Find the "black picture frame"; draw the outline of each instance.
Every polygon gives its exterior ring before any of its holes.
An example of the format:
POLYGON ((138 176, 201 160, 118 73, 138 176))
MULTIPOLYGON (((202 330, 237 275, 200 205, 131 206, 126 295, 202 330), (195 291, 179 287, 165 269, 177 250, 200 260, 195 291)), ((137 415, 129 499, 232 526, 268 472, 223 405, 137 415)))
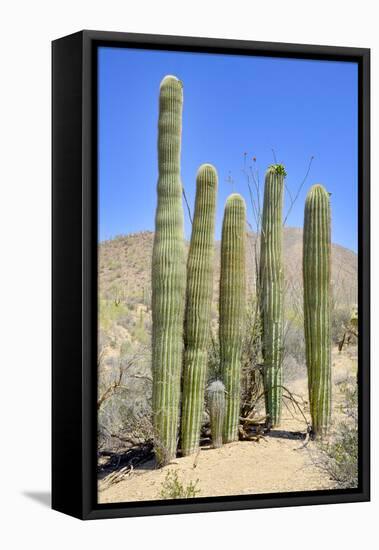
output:
POLYGON ((52 508, 81 519, 89 519, 290 506, 366 501, 370 500, 370 50, 359 48, 260 42, 233 40, 107 32, 85 30, 52 42, 52 148, 53 216, 52 367, 52 508), (96 458, 97 320, 97 48, 103 45, 136 48, 326 60, 353 61, 358 63, 359 87, 359 156, 358 160, 359 182, 359 212, 358 217, 359 267, 358 271, 359 319, 359 487, 355 489, 235 496, 114 504, 97 504, 96 458))

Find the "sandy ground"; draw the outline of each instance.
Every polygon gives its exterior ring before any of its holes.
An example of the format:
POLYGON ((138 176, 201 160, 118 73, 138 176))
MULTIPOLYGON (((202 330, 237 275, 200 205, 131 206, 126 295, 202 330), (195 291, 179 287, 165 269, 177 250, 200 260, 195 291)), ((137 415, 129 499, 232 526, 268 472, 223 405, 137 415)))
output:
MULTIPOLYGON (((140 469, 135 469, 129 477, 117 483, 109 484, 107 477, 99 481, 98 486, 99 503, 109 503, 158 499, 168 470, 178 471, 178 480, 186 486, 191 482, 197 482, 197 487, 200 491, 199 497, 211 496, 253 494, 279 492, 304 491, 333 488, 333 484, 326 475, 315 466, 312 460, 317 452, 317 443, 311 442, 304 448, 303 442, 290 432, 305 431, 305 424, 300 414, 294 415, 284 406, 282 425, 257 442, 242 441, 226 445, 219 449, 202 448, 198 454, 191 457, 179 458, 164 468, 157 469, 153 462, 147 463, 140 469)), ((333 378, 335 383, 354 373, 356 368, 356 356, 350 349, 340 354, 333 352, 333 378)), ((290 391, 307 398, 306 379, 298 379, 288 384, 290 391)), ((339 405, 338 392, 334 392, 333 412, 334 418, 338 416, 339 405)), ((303 409, 307 416, 307 406, 303 409)))

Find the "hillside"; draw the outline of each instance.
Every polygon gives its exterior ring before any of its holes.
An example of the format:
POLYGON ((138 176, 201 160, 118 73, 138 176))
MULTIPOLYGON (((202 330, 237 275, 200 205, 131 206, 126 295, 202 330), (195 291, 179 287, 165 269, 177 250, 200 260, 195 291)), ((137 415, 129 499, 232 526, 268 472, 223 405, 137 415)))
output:
MULTIPOLYGON (((151 291, 151 262, 154 233, 146 231, 119 237, 100 243, 99 248, 99 284, 100 296, 108 300, 120 300, 133 305, 141 304, 149 306, 151 291)), ((332 244, 332 283, 335 299, 341 305, 352 305, 357 302, 357 255, 353 252, 336 244, 332 244)), ((287 293, 301 292, 302 282, 302 229, 289 227, 284 229, 283 253, 287 293)), ((249 233, 247 250, 248 256, 247 260, 249 268, 247 277, 248 291, 252 292, 254 278, 255 250, 256 235, 249 233)), ((219 274, 220 252, 220 242, 216 242, 214 286, 215 301, 217 297, 219 274)))

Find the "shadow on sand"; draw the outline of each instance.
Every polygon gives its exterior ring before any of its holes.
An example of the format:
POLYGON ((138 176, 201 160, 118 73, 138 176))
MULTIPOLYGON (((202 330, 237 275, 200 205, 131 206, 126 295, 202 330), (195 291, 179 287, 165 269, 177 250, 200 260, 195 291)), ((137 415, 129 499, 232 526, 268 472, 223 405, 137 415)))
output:
POLYGON ((290 431, 282 430, 272 429, 266 433, 264 437, 277 439, 298 440, 305 440, 306 436, 306 433, 298 431, 290 431))
POLYGON ((99 455, 97 478, 100 480, 109 475, 122 469, 131 468, 134 470, 151 470, 157 467, 153 450, 152 444, 142 445, 122 453, 108 453, 104 452, 99 455))

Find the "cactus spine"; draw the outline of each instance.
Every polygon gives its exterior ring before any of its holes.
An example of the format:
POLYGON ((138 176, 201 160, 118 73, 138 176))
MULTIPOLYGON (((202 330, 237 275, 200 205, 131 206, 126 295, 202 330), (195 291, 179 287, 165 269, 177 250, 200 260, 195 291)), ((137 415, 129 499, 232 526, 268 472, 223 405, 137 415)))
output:
POLYGON ((246 208, 244 199, 238 194, 231 194, 226 201, 222 230, 221 255, 220 291, 219 307, 220 311, 219 330, 221 372, 226 392, 226 410, 223 429, 223 438, 224 444, 238 439, 238 434, 240 403, 240 385, 242 341, 245 317, 245 303, 246 297, 245 284, 245 236, 246 208))
POLYGON ((208 164, 204 164, 199 168, 196 183, 196 197, 191 239, 187 264, 187 292, 185 320, 185 346, 183 380, 183 396, 181 428, 181 439, 182 455, 187 456, 197 451, 199 445, 201 425, 204 407, 204 399, 207 365, 207 355, 210 331, 213 282, 214 239, 215 225, 215 213, 217 189, 217 173, 214 167, 208 164))
POLYGON ((212 443, 213 448, 218 448, 222 446, 222 436, 225 411, 225 386, 221 381, 217 380, 212 382, 208 388, 208 405, 210 420, 212 443))
POLYGON ((176 77, 166 76, 162 81, 160 87, 158 137, 158 158, 159 176, 157 188, 158 200, 156 213, 152 265, 152 354, 153 394, 152 398, 156 456, 159 463, 163 465, 176 456, 179 410, 183 339, 183 324, 185 301, 185 256, 183 222, 182 188, 180 176, 180 156, 183 94, 182 84, 176 77))
POLYGON ((304 220, 303 249, 304 318, 305 330, 306 355, 310 409, 313 435, 323 437, 327 431, 330 422, 331 406, 331 349, 330 314, 330 287, 331 219, 329 194, 322 185, 314 185, 310 190, 306 198, 304 220))
POLYGON ((259 282, 260 290, 260 302, 262 322, 262 350, 264 365, 264 380, 266 413, 269 417, 269 425, 274 426, 280 423, 282 394, 282 366, 283 344, 283 274, 282 251, 282 217, 285 168, 281 165, 273 165, 266 171, 262 220, 259 282))

